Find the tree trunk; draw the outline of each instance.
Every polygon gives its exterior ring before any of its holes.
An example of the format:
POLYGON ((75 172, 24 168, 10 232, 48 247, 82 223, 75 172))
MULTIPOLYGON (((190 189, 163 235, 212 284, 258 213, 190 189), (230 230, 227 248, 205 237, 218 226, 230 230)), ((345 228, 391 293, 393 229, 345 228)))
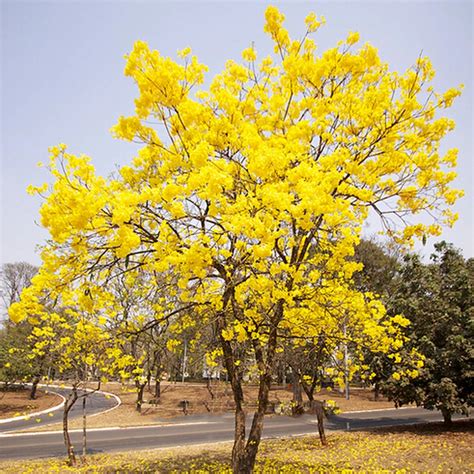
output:
POLYGON ((254 415, 252 425, 248 439, 246 444, 245 419, 246 415, 243 409, 244 396, 242 386, 242 373, 237 360, 237 354, 231 342, 226 340, 222 334, 227 325, 227 314, 229 303, 231 303, 234 314, 239 314, 239 309, 233 299, 234 288, 225 275, 223 275, 228 285, 224 293, 222 305, 223 310, 217 314, 216 323, 217 332, 223 352, 224 361, 231 384, 235 403, 235 424, 234 443, 232 453, 232 469, 234 474, 248 474, 252 473, 263 427, 263 419, 267 406, 272 372, 274 367, 277 342, 277 328, 283 316, 283 300, 276 301, 275 310, 271 321, 266 353, 267 357, 265 361, 263 350, 259 340, 252 340, 260 376, 258 400, 258 408, 254 415))
POLYGON ((82 408, 83 412, 83 446, 82 453, 84 459, 86 457, 87 447, 86 423, 86 401, 87 397, 85 395, 83 399, 83 404, 82 408))
POLYGON ((138 381, 136 381, 137 394, 136 407, 136 411, 141 414, 141 407, 142 409, 144 390, 145 388, 147 383, 141 383, 138 381))
POLYGON ((327 445, 327 440, 325 435, 324 420, 325 415, 324 412, 323 402, 310 398, 310 411, 316 415, 320 440, 322 445, 325 446, 327 445))
POLYGON ((277 304, 273 321, 266 346, 266 356, 265 358, 263 348, 259 340, 252 340, 256 360, 260 375, 259 380, 258 406, 253 418, 252 424, 246 444, 244 449, 240 453, 240 457, 232 459, 233 469, 234 474, 249 474, 253 472, 254 467, 263 429, 264 418, 268 405, 271 382, 271 377, 275 363, 275 356, 277 344, 277 330, 278 324, 283 315, 283 302, 281 299, 277 304))
POLYGON ((254 414, 247 442, 245 439, 245 412, 240 409, 236 412, 236 418, 234 447, 232 453, 232 468, 234 474, 248 474, 252 473, 254 467, 263 428, 264 415, 268 404, 268 393, 270 386, 270 379, 269 374, 264 374, 260 379, 257 410, 254 414))
MULTIPOLYGON (((223 349, 224 362, 231 385, 235 404, 235 413, 234 442, 232 452, 232 469, 234 473, 247 472, 240 469, 244 462, 245 452, 245 447, 246 429, 245 427, 246 415, 243 408, 244 396, 242 385, 242 375, 240 370, 236 363, 233 348, 231 342, 224 339, 221 332, 226 328, 226 315, 224 310, 218 316, 216 320, 218 333, 222 349, 223 349)), ((224 305, 224 309, 226 306, 226 300, 230 295, 226 295, 224 305)))
POLYGON ((77 387, 73 386, 71 394, 68 397, 64 405, 63 416, 63 435, 68 457, 69 463, 72 466, 76 465, 76 459, 73 446, 71 442, 70 436, 68 430, 68 416, 70 411, 74 405, 78 398, 77 387))
POLYGON ((209 376, 208 375, 206 383, 206 387, 211 397, 211 400, 214 400, 215 396, 215 395, 212 389, 211 381, 211 377, 209 376))
POLYGON ((232 469, 234 474, 240 473, 251 472, 242 469, 245 464, 245 425, 246 415, 244 411, 241 406, 238 408, 236 408, 235 416, 234 443, 232 451, 232 469))
POLYGON ((155 381, 154 398, 157 404, 161 396, 161 381, 158 374, 157 373, 157 377, 155 381))
POLYGON ((452 423, 452 414, 450 410, 444 407, 440 409, 444 420, 445 425, 451 425, 452 423))
POLYGON ((380 391, 378 383, 375 383, 374 388, 374 400, 377 401, 379 400, 380 391))
POLYGON ((293 402, 292 411, 293 415, 301 415, 303 412, 303 405, 302 386, 300 382, 299 374, 293 369, 292 376, 292 380, 293 402))
POLYGON ((243 410, 244 397, 242 385, 242 375, 239 369, 235 364, 235 360, 231 344, 229 341, 224 340, 221 335, 221 341, 223 349, 224 360, 232 388, 235 405, 234 444, 232 451, 232 468, 234 473, 248 472, 240 470, 243 464, 245 456, 245 448, 246 430, 245 426, 246 416, 244 409, 243 410))
POLYGON ((238 473, 247 474, 252 473, 254 467, 263 429, 265 411, 268 405, 268 394, 270 386, 270 377, 264 377, 261 378, 258 401, 258 407, 254 415, 250 432, 246 444, 244 452, 239 461, 238 469, 234 469, 234 474, 238 473))
POLYGON ((156 351, 154 356, 155 370, 155 382, 154 395, 155 403, 158 403, 161 396, 161 382, 162 370, 163 368, 161 362, 161 353, 158 351, 156 351))
POLYGON ((28 397, 32 400, 35 400, 37 395, 37 389, 40 379, 41 378, 37 375, 35 375, 32 381, 32 385, 30 393, 30 397, 28 397))

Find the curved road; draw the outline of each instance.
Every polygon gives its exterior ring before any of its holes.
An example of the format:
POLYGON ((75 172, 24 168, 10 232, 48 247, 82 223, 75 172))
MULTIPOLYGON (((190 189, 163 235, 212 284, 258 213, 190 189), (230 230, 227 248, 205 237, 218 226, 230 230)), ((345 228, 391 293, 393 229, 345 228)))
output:
MULTIPOLYGON (((229 413, 222 416, 190 416, 159 425, 129 428, 105 428, 88 430, 88 452, 95 453, 188 445, 233 440, 234 415, 229 413)), ((443 420, 439 413, 418 408, 406 408, 354 413, 347 413, 340 416, 331 416, 327 421, 326 426, 328 430, 359 430, 376 427, 420 423, 443 420)), ((13 434, 0 434, 0 459, 21 459, 60 456, 66 455, 61 431, 45 433, 13 434)), ((268 417, 265 421, 264 438, 317 433, 317 426, 313 416, 305 415, 296 418, 280 416, 268 417)), ((70 434, 78 452, 81 448, 81 430, 73 430, 70 434)))
MULTIPOLYGON (((62 422, 63 409, 61 408, 51 412, 27 419, 18 420, 4 423, 0 423, 0 436, 5 433, 33 428, 46 425, 53 423, 62 422)), ((117 400, 101 392, 95 392, 89 394, 86 398, 86 411, 87 415, 94 414, 108 410, 118 405, 117 400)), ((82 417, 82 398, 79 398, 71 410, 69 415, 69 419, 82 417)), ((58 394, 66 398, 71 391, 70 388, 48 387, 42 385, 41 389, 58 394)), ((78 390, 78 394, 83 394, 84 390, 78 390)))

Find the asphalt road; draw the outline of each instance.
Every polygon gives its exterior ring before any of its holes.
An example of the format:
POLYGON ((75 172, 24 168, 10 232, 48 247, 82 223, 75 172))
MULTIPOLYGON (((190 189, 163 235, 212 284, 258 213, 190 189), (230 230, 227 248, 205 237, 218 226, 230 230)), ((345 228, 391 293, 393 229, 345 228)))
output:
MULTIPOLYGON (((4 433, 38 427, 57 422, 62 422, 63 409, 61 409, 45 414, 30 418, 6 423, 0 423, 0 436, 4 433)), ((89 393, 86 399, 86 414, 89 415, 105 411, 119 404, 115 398, 106 396, 101 392, 96 393, 89 393)), ((69 415, 69 419, 82 417, 82 398, 80 398, 72 408, 69 415)), ((67 397, 71 391, 70 388, 59 388, 54 387, 48 388, 44 386, 41 389, 67 397)), ((82 395, 83 391, 77 391, 82 395)), ((4 443, 0 442, 1 446, 4 443)))
MULTIPOLYGON (((96 453, 198 444, 233 440, 234 414, 226 414, 217 416, 189 416, 163 425, 132 428, 114 428, 92 429, 87 432, 88 452, 96 453)), ((376 427, 427 422, 443 420, 439 413, 416 408, 394 409, 359 413, 349 413, 339 416, 331 416, 327 421, 326 426, 328 430, 359 430, 376 427)), ((61 431, 48 433, 24 434, 0 434, 0 459, 21 459, 65 456, 65 450, 61 431)), ((275 437, 317 433, 317 427, 314 416, 305 415, 296 418, 279 416, 268 417, 265 421, 264 437, 275 437)), ((78 430, 71 432, 72 440, 78 453, 82 450, 82 432, 78 430)))

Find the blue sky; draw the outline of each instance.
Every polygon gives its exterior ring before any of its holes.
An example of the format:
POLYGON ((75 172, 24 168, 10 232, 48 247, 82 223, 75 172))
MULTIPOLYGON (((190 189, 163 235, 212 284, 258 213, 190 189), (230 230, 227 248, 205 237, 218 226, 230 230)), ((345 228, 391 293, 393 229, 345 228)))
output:
MULTIPOLYGON (((48 179, 47 172, 36 167, 37 161, 47 161, 47 147, 64 141, 73 153, 84 153, 91 156, 99 173, 106 175, 132 158, 136 149, 133 145, 114 140, 108 131, 120 115, 132 114, 135 88, 131 80, 123 76, 124 54, 130 51, 135 40, 144 40, 163 54, 174 55, 178 49, 189 46, 210 69, 209 75, 219 72, 228 58, 239 59, 241 51, 253 41, 259 53, 270 53, 271 45, 263 30, 263 17, 267 2, 161 2, 84 2, 26 2, 4 0, 1 4, 1 153, 2 203, 1 262, 24 261, 39 264, 35 246, 47 239, 47 233, 36 224, 40 200, 26 194, 27 184, 40 184, 48 179)), ((474 256, 474 223, 472 138, 473 126, 473 2, 452 1, 442 2, 337 2, 274 2, 286 16, 286 24, 295 37, 304 31, 304 16, 311 11, 326 17, 328 23, 315 37, 320 51, 332 46, 350 31, 360 31, 362 42, 368 41, 378 48, 381 56, 393 69, 404 70, 414 62, 421 51, 431 58, 437 73, 434 84, 440 91, 464 82, 465 92, 447 115, 457 120, 457 128, 445 141, 445 148, 456 147, 460 149, 457 186, 465 189, 466 195, 456 206, 460 218, 454 229, 446 230, 442 237, 463 249, 465 256, 474 256)), ((429 253, 432 247, 428 245, 421 252, 429 253)), ((366 232, 375 232, 377 227, 371 226, 366 232)))

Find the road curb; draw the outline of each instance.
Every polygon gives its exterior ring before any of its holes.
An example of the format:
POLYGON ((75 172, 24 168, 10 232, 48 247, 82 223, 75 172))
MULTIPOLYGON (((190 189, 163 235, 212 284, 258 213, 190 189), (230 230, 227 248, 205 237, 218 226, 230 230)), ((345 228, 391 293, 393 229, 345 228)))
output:
POLYGON ((59 404, 42 411, 31 413, 27 415, 22 415, 5 419, 0 419, 0 424, 10 423, 16 421, 25 420, 53 412, 58 410, 64 406, 66 400, 64 396, 56 392, 50 390, 47 392, 57 395, 62 398, 62 402, 59 404))
MULTIPOLYGON (((103 411, 96 413, 88 415, 86 416, 89 418, 107 413, 119 407, 122 403, 121 398, 116 395, 110 392, 105 392, 105 391, 86 388, 82 389, 80 389, 89 392, 99 393, 103 394, 106 398, 114 398, 117 403, 115 406, 103 411)), ((63 387, 66 388, 72 388, 70 387, 63 387)))
MULTIPOLYGON (((48 409, 42 411, 10 418, 0 420, 0 424, 9 423, 22 420, 27 420, 39 416, 47 414, 60 409, 65 405, 66 399, 64 396, 52 390, 47 390, 51 393, 57 395, 62 398, 62 402, 59 404, 48 409)), ((86 388, 84 389, 80 389, 89 392, 102 393, 106 398, 109 397, 114 398, 117 404, 113 407, 101 412, 89 415, 87 417, 92 417, 106 413, 107 413, 119 407, 122 403, 121 399, 115 394, 99 390, 86 388)), ((71 389, 72 387, 56 385, 46 384, 38 384, 38 387, 49 389, 50 387, 54 388, 67 389, 71 389)), ((25 385, 31 385, 30 383, 25 385)))
MULTIPOLYGON (((146 425, 124 426, 108 427, 88 428, 86 433, 118 430, 123 431, 138 429, 154 429, 171 426, 177 426, 173 423, 164 423, 162 424, 146 425)), ((54 430, 52 431, 35 431, 33 432, 27 431, 0 433, 0 438, 11 437, 32 436, 56 434, 62 434, 63 430, 54 430)), ((219 422, 202 421, 204 422, 192 422, 179 424, 179 426, 202 425, 215 424, 219 422)), ((70 433, 83 433, 82 427, 81 429, 71 429, 67 431, 70 433)))
POLYGON ((391 410, 401 410, 418 408, 420 408, 415 406, 415 407, 403 406, 405 407, 380 408, 378 409, 358 410, 350 411, 343 411, 338 414, 340 415, 347 414, 362 413, 377 412, 391 410))
MULTIPOLYGON (((109 398, 110 397, 115 399, 117 403, 115 406, 104 411, 97 413, 89 415, 87 417, 91 417, 103 414, 113 410, 119 407, 122 403, 121 399, 116 395, 112 393, 88 388, 82 388, 78 390, 82 390, 87 392, 91 392, 103 394, 105 398, 109 398)), ((65 386, 55 385, 50 385, 40 384, 40 386, 47 387, 51 387, 65 389, 72 389, 72 387, 64 385, 65 386)))

